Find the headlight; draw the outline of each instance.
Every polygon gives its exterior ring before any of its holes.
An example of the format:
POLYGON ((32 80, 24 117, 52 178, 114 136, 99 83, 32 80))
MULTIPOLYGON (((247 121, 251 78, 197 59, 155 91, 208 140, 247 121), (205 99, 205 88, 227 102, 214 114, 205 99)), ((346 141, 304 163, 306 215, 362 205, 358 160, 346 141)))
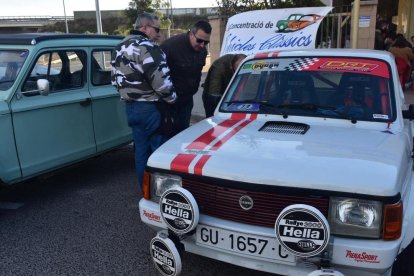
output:
POLYGON ((160 173, 153 173, 151 176, 151 180, 150 184, 151 190, 151 199, 156 202, 158 203, 161 196, 165 191, 171 188, 176 187, 181 187, 182 185, 182 180, 180 176, 173 175, 160 173))
POLYGON ((380 238, 381 230, 382 213, 383 207, 382 203, 378 201, 374 201, 358 199, 353 199, 338 197, 332 197, 330 200, 329 220, 331 228, 331 233, 333 234, 358 237, 375 238, 380 238))

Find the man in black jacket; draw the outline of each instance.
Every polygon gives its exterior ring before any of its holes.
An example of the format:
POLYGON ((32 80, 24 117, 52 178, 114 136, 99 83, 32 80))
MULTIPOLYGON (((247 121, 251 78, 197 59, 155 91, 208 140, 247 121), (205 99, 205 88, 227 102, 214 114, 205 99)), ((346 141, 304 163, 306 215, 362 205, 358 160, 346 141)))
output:
POLYGON ((207 51, 206 47, 209 42, 211 33, 211 27, 209 23, 205 21, 198 21, 188 32, 174 36, 168 39, 161 44, 161 48, 165 52, 167 59, 167 63, 171 71, 171 78, 177 94, 178 98, 177 102, 173 105, 173 109, 175 129, 175 134, 189 127, 193 105, 193 95, 198 91, 203 67, 206 61, 207 51))

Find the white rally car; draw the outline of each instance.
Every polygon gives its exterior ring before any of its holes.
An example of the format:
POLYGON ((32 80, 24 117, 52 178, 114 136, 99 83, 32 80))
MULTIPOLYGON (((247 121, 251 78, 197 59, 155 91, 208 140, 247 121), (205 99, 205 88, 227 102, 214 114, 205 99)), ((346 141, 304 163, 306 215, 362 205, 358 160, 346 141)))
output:
POLYGON ((149 246, 156 266, 163 275, 178 275, 182 267, 180 256, 182 250, 252 269, 287 275, 414 275, 414 246, 412 241, 414 235, 413 152, 412 108, 404 110, 404 98, 393 56, 384 51, 331 49, 264 53, 247 57, 239 67, 213 117, 204 120, 177 135, 159 148, 149 159, 143 191, 144 195, 139 204, 141 221, 159 231, 149 246))

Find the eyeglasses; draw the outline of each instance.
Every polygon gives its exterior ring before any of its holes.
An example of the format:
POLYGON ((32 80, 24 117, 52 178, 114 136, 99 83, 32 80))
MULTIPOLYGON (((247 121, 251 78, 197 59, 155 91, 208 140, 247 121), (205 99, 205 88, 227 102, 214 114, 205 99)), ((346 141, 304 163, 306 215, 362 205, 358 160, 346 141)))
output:
POLYGON ((195 38, 197 43, 201 44, 204 43, 204 45, 210 44, 208 43, 211 41, 207 40, 204 40, 196 37, 195 34, 193 34, 195 38))
POLYGON ((159 33, 160 32, 160 28, 155 26, 149 25, 148 26, 152 28, 157 32, 155 33, 159 33))

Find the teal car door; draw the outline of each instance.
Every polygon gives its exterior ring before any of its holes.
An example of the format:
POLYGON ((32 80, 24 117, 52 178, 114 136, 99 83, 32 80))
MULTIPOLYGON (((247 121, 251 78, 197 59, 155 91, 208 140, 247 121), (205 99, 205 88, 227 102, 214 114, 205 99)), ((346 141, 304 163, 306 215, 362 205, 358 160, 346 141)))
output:
POLYGON ((114 86, 111 85, 111 74, 110 67, 111 49, 92 49, 90 65, 91 71, 91 79, 89 88, 92 99, 92 106, 94 129, 97 147, 98 152, 104 151, 124 143, 129 143, 132 139, 132 133, 129 127, 128 128, 125 110, 125 103, 120 101, 120 97, 114 86))
POLYGON ((82 159, 97 153, 93 129, 91 98, 86 83, 87 55, 86 51, 78 49, 65 50, 56 50, 44 52, 39 55, 29 74, 22 81, 19 91, 11 101, 11 108, 17 152, 21 167, 23 179, 82 159), (50 92, 46 95, 40 95, 37 88, 39 78, 43 81, 47 80, 50 92))
POLYGON ((21 175, 14 141, 13 128, 10 111, 7 102, 1 99, 0 102, 0 131, 1 135, 0 152, 0 183, 2 182, 6 183, 20 179, 21 175))

